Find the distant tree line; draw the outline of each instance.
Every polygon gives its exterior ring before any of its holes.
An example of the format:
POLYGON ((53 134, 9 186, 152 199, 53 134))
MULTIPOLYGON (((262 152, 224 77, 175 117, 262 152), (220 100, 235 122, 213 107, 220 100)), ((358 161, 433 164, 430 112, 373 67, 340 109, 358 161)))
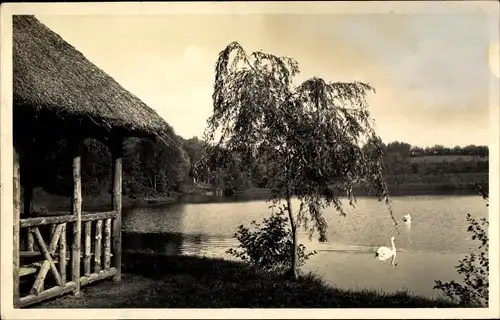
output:
MULTIPOLYGON (((185 139, 179 136, 174 136, 178 146, 167 146, 162 142, 155 142, 146 138, 129 138, 124 142, 123 181, 123 193, 135 197, 165 195, 173 192, 184 193, 198 189, 198 191, 221 190, 227 195, 244 191, 250 188, 263 188, 273 186, 264 173, 265 164, 257 156, 253 161, 257 164, 249 170, 241 165, 244 154, 227 154, 231 159, 230 164, 220 168, 216 173, 198 172, 196 180, 194 173, 195 166, 203 152, 204 142, 196 137, 185 139)), ((486 159, 476 160, 488 156, 488 147, 474 145, 450 148, 439 145, 424 148, 413 146, 407 143, 395 141, 382 145, 385 156, 385 174, 392 175, 416 174, 421 176, 469 173, 487 173, 489 163, 486 159), (412 162, 412 159, 425 156, 472 156, 462 160, 450 161, 445 157, 441 160, 435 157, 429 162, 412 162)), ((72 191, 72 163, 68 153, 68 143, 64 139, 55 141, 38 141, 33 155, 36 159, 33 175, 34 184, 51 193, 70 195, 72 191)), ((82 163, 82 191, 88 195, 98 195, 111 190, 111 153, 105 145, 93 139, 86 139, 83 146, 82 163)))
POLYGON ((474 156, 483 158, 488 156, 489 150, 487 146, 479 145, 470 145, 463 147, 458 146, 452 147, 446 147, 442 145, 435 145, 431 147, 425 147, 413 146, 408 143, 395 141, 384 145, 387 153, 398 153, 402 158, 409 157, 438 156, 474 156))

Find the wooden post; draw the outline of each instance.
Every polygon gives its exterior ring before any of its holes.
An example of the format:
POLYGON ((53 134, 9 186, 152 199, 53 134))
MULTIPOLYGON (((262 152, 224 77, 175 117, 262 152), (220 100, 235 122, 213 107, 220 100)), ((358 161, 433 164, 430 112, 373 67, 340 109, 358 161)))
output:
POLYGON ((86 221, 84 231, 85 235, 84 250, 84 276, 88 277, 91 273, 91 221, 86 221))
POLYGON ((72 252, 72 281, 76 283, 74 294, 79 296, 80 290, 80 268, 81 246, 81 222, 82 204, 81 181, 81 146, 82 142, 79 138, 78 140, 73 140, 74 145, 72 146, 74 151, 73 156, 73 185, 72 214, 76 216, 76 220, 73 227, 72 252))
MULTIPOLYGON (((24 218, 32 217, 33 209, 33 184, 32 180, 33 172, 33 166, 32 162, 34 157, 34 153, 33 151, 34 145, 33 141, 27 141, 23 145, 23 149, 26 154, 24 156, 22 160, 20 159, 21 166, 24 173, 21 182, 24 186, 23 209, 24 218)), ((34 240, 33 235, 27 227, 26 230, 27 237, 26 250, 33 252, 34 250, 34 240)))
POLYGON ((59 271, 62 283, 65 284, 66 282, 66 223, 61 224, 63 225, 60 237, 59 244, 59 271))
POLYGON ((101 248, 102 228, 102 220, 98 220, 96 223, 94 249, 95 253, 94 254, 94 272, 98 274, 101 270, 101 248))
POLYGON ((122 195, 122 168, 123 146, 123 141, 121 137, 111 142, 113 143, 112 147, 113 171, 113 195, 112 199, 113 209, 117 214, 116 218, 113 221, 113 262, 114 266, 117 270, 116 276, 113 276, 113 280, 117 282, 121 281, 121 234, 122 232, 121 227, 122 195))
POLYGON ((110 259, 111 253, 110 255, 111 245, 111 219, 109 218, 105 220, 104 237, 104 270, 109 270, 110 268, 110 259))
MULTIPOLYGON (((30 178, 27 178, 26 181, 27 183, 24 188, 24 213, 25 217, 30 217, 32 216, 33 206, 33 186, 29 182, 30 178)), ((34 251, 34 241, 33 234, 26 229, 28 231, 27 234, 27 242, 26 247, 27 251, 34 251)))
POLYGON ((20 281, 20 218, 21 196, 20 173, 19 154, 17 150, 14 145, 13 152, 13 300, 14 308, 19 307, 20 301, 19 283, 20 281))

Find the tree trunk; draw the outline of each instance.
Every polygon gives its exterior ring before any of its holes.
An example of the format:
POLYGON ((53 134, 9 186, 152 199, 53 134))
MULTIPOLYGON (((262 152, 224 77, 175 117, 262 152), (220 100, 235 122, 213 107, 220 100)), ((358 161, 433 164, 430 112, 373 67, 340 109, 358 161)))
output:
POLYGON ((293 238, 292 243, 293 250, 292 257, 292 263, 291 268, 287 273, 286 275, 288 279, 293 280, 297 280, 298 278, 297 265, 297 247, 298 245, 295 220, 294 220, 291 202, 291 198, 289 194, 289 192, 287 192, 287 209, 289 216, 292 233, 293 238))

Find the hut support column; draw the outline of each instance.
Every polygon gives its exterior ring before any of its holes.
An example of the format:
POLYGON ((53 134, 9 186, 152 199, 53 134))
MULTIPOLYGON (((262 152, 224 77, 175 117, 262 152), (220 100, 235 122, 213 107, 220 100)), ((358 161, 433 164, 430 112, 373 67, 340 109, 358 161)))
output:
POLYGON ((13 300, 14 308, 19 307, 20 299, 19 285, 20 279, 20 218, 21 196, 20 173, 19 155, 18 151, 14 145, 13 152, 13 300))
MULTIPOLYGON (((24 190, 24 204, 23 202, 24 209, 24 213, 25 217, 32 217, 33 207, 33 186, 29 182, 25 185, 24 190)), ((34 240, 33 235, 32 233, 28 231, 27 234, 27 239, 26 250, 29 251, 34 251, 34 240)))
POLYGON ((113 210, 117 213, 116 217, 113 221, 113 261, 114 266, 117 270, 117 273, 112 277, 115 282, 121 282, 121 275, 122 229, 121 223, 122 219, 122 169, 123 147, 123 138, 118 138, 112 141, 111 149, 112 153, 113 169, 113 179, 112 183, 113 187, 112 202, 113 210))
POLYGON ((81 247, 81 225, 82 203, 81 180, 81 153, 82 139, 72 141, 73 145, 73 185, 72 214, 76 216, 76 220, 73 227, 72 252, 72 280, 76 285, 74 292, 75 295, 79 295, 80 291, 80 269, 81 247))
MULTIPOLYGON (((33 148, 33 144, 31 143, 25 147, 26 153, 24 160, 22 164, 24 174, 23 175, 24 186, 23 209, 24 217, 27 218, 32 217, 33 213, 33 184, 32 180, 33 170, 32 164, 33 158, 33 154, 30 150, 33 148)), ((26 247, 26 251, 34 251, 34 239, 33 234, 26 229, 27 240, 26 247)))

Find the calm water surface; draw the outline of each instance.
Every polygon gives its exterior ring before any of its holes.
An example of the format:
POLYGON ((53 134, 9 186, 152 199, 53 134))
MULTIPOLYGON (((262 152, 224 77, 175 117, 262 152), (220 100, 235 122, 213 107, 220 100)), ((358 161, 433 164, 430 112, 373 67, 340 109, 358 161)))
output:
MULTIPOLYGON (((359 198, 355 209, 346 205, 347 217, 342 217, 332 208, 327 208, 324 213, 328 223, 328 242, 320 244, 314 236, 310 242, 306 233, 300 234, 299 240, 309 250, 316 250, 318 254, 310 258, 304 268, 322 275, 325 280, 339 287, 380 289, 391 292, 401 289, 408 289, 418 294, 432 297, 441 294, 432 288, 435 280, 460 280, 454 267, 469 250, 477 245, 467 232, 466 214, 470 213, 476 217, 486 217, 488 213, 484 200, 477 196, 409 196, 393 198, 393 207, 400 234, 396 231, 384 205, 371 198, 359 198), (397 256, 397 267, 391 267, 390 260, 383 262, 374 259, 373 249, 380 246, 391 246, 390 239, 393 234, 396 238, 397 256), (405 224, 401 219, 406 212, 412 215, 411 225, 405 224)), ((240 224, 249 225, 252 220, 260 221, 270 213, 269 203, 261 201, 205 202, 184 200, 167 206, 131 209, 123 213, 123 250, 145 250, 170 255, 190 254, 216 256, 230 258, 225 252, 228 248, 235 247, 239 244, 232 236, 240 224)))

